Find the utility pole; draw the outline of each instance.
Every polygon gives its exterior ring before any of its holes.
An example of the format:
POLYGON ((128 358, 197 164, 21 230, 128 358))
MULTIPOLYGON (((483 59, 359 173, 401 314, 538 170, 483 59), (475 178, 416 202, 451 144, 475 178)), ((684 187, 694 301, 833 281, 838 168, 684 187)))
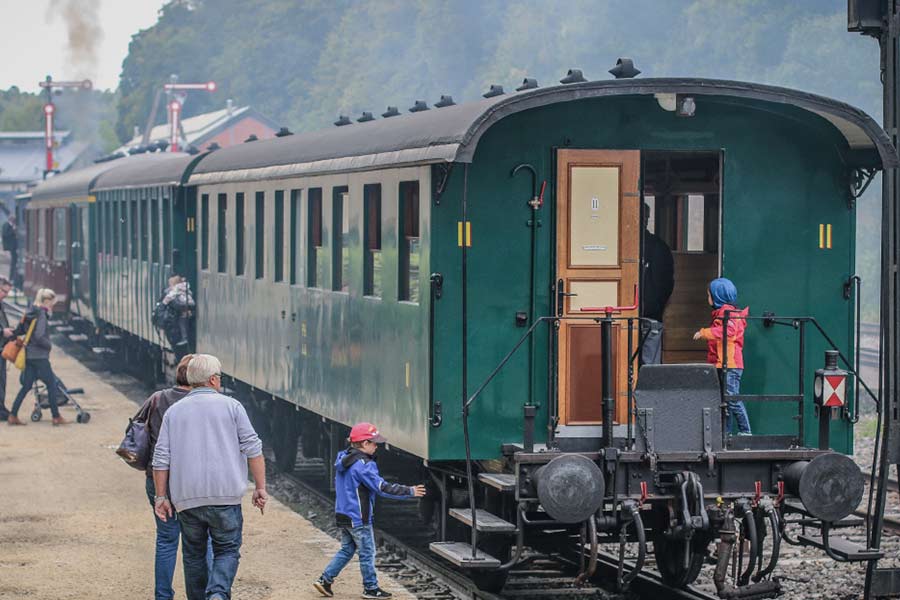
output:
MULTIPOLYGON (((880 414, 882 421, 882 443, 880 455, 875 457, 878 462, 877 489, 871 523, 869 547, 878 550, 881 544, 888 479, 891 465, 900 465, 900 406, 897 396, 900 367, 900 339, 898 329, 900 322, 900 293, 898 286, 900 254, 900 207, 898 203, 898 169, 891 168, 883 170, 882 183, 882 233, 880 318, 881 334, 880 414)), ((848 0, 848 30, 871 36, 879 41, 881 52, 881 77, 883 85, 883 126, 894 147, 898 148, 898 116, 900 112, 897 93, 900 62, 898 39, 900 24, 898 20, 898 0, 848 0)), ((876 560, 867 564, 865 587, 865 599, 900 596, 900 568, 878 568, 876 560)))
POLYGON ((54 144, 55 140, 53 134, 54 127, 55 109, 52 99, 54 93, 60 94, 63 88, 71 88, 88 91, 92 89, 92 81, 87 79, 79 81, 54 81, 50 75, 47 75, 44 81, 39 82, 39 86, 45 90, 47 98, 43 110, 45 125, 44 129, 45 137, 46 163, 43 175, 45 179, 48 174, 56 170, 58 166, 54 160, 53 156, 54 144))

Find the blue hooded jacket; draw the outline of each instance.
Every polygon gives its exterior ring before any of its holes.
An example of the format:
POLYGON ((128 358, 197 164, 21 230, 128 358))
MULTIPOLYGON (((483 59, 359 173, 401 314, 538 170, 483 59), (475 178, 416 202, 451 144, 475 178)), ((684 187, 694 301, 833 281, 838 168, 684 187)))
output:
POLYGON ((714 308, 720 308, 726 304, 734 306, 737 300, 737 291, 736 287, 732 281, 726 278, 717 278, 710 283, 709 288, 710 295, 712 299, 714 308))
POLYGON ((370 456, 358 449, 352 447, 338 453, 335 463, 335 484, 336 498, 335 502, 336 524, 341 527, 356 527, 372 524, 374 515, 375 495, 396 499, 409 499, 413 497, 413 487, 387 482, 380 475, 374 456, 370 456))

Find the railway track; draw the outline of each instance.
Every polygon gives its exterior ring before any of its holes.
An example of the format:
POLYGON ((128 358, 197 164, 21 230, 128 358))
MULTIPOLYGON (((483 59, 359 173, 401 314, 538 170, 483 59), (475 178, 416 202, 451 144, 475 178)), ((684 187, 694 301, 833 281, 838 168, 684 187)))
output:
MULTIPOLYGON (((685 600, 716 600, 716 596, 697 590, 677 590, 666 586, 658 575, 649 571, 642 572, 632 583, 629 590, 624 593, 612 591, 603 587, 603 582, 615 581, 617 570, 617 559, 608 553, 600 553, 595 575, 584 587, 574 587, 573 582, 578 569, 576 548, 569 556, 542 554, 526 555, 530 560, 520 568, 512 570, 501 593, 493 593, 480 590, 471 579, 433 556, 427 548, 408 540, 406 536, 378 527, 375 532, 379 547, 378 568, 392 576, 418 597, 430 599, 515 600, 547 600, 556 598, 617 600, 622 599, 685 600)), ((298 461, 300 469, 292 473, 272 473, 273 480, 283 479, 320 503, 322 511, 330 514, 333 498, 329 492, 305 479, 303 474, 317 470, 298 461)), ((386 517, 390 511, 381 511, 386 517)), ((286 504, 294 505, 290 498, 286 504)))

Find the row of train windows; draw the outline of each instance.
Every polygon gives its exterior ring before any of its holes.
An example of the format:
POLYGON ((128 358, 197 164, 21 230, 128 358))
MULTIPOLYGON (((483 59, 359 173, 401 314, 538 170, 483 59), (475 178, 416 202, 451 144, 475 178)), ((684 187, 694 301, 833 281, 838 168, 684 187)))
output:
POLYGON ((27 243, 27 251, 31 254, 49 258, 58 261, 63 261, 67 260, 68 245, 67 240, 68 208, 53 208, 51 209, 29 210, 25 212, 27 243))
POLYGON ((143 193, 139 198, 137 193, 122 192, 116 193, 98 204, 98 216, 100 223, 99 248, 108 255, 144 259, 158 264, 161 257, 165 264, 170 264, 172 253, 172 204, 169 196, 155 193, 155 189, 146 197, 143 193))
MULTIPOLYGON (((331 272, 331 290, 349 292, 351 280, 350 268, 351 218, 350 196, 347 186, 332 187, 331 250, 329 254, 323 242, 323 188, 309 188, 306 192, 306 267, 305 286, 320 289, 331 272)), ((274 191, 274 221, 271 237, 267 237, 265 192, 255 192, 253 198, 255 248, 252 274, 257 280, 266 277, 265 244, 270 242, 274 260, 273 281, 299 285, 300 265, 301 190, 295 189, 289 191, 289 205, 285 204, 285 191, 274 191), (285 217, 287 221, 287 246, 285 242, 285 217)), ((398 300, 415 302, 419 301, 419 181, 400 182, 398 204, 398 300)), ((234 235, 234 273, 238 276, 246 276, 246 220, 245 193, 239 191, 230 198, 225 192, 214 196, 217 219, 216 270, 220 273, 229 273, 229 235, 234 235), (229 209, 234 213, 229 221, 229 209)), ((366 184, 363 189, 363 295, 381 298, 383 294, 382 220, 382 184, 366 184)), ((201 269, 210 270, 210 194, 201 194, 200 219, 200 247, 201 269)))

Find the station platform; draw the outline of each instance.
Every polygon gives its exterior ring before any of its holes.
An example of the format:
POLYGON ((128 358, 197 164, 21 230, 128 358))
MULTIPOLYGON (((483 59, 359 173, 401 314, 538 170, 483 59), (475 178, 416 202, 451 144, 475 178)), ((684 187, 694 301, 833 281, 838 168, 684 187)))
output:
MULTIPOLYGON (((52 427, 48 409, 39 423, 27 421, 34 403, 30 394, 18 414, 28 425, 16 428, 0 422, 0 599, 41 600, 153 599, 154 584, 155 523, 145 491, 145 475, 125 465, 114 453, 137 404, 56 346, 51 355, 52 367, 69 388, 82 387, 86 391, 78 400, 93 416, 88 424, 75 424, 73 408, 61 407, 62 415, 73 423, 62 427, 52 427)), ((311 585, 339 546, 338 542, 271 497, 264 516, 250 505, 249 488, 243 506, 244 522, 242 556, 232 595, 237 600, 294 600, 320 597, 311 585)), ((355 559, 334 586, 335 597, 358 598, 363 588, 355 559)), ((379 584, 399 599, 413 597, 384 573, 379 573, 379 584)), ((19 388, 17 370, 9 364, 6 399, 8 409, 19 388)), ((185 599, 180 554, 175 576, 176 598, 185 599)))

